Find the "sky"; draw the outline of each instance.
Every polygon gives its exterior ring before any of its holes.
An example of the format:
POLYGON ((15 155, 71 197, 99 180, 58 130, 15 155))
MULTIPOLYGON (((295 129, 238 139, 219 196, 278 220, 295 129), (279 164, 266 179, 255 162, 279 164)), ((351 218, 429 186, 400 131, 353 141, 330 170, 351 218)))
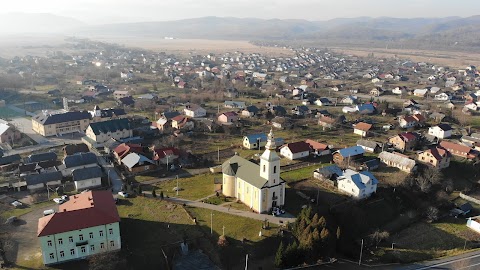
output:
POLYGON ((403 18, 422 17, 439 17, 458 16, 465 17, 480 14, 480 1, 476 0, 343 0, 192 0, 77 0, 9 0, 2 3, 0 13, 24 12, 29 13, 49 13, 74 18, 90 24, 149 21, 162 21, 209 16, 230 17, 251 17, 267 19, 277 18, 282 19, 302 19, 319 21, 335 18, 368 16, 373 17, 379 17, 383 16, 403 18))

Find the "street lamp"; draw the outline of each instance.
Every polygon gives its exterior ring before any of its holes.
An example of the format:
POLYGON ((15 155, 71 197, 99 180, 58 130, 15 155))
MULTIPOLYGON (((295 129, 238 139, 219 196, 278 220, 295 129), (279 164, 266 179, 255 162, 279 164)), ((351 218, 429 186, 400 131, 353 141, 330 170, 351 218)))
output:
POLYGON ((361 247, 360 254, 359 263, 357 264, 361 265, 363 250, 364 241, 362 238, 361 243, 361 247))

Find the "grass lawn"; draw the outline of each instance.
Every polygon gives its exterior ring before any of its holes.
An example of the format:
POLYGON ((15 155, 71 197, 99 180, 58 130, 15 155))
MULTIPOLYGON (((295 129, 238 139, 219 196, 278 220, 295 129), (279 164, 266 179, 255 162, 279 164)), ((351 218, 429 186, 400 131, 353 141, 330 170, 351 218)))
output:
POLYGON ((201 237, 202 233, 197 226, 195 226, 189 216, 181 206, 175 205, 164 201, 142 197, 134 197, 136 198, 123 199, 118 206, 119 213, 122 220, 120 224, 122 233, 122 250, 127 251, 126 255, 129 266, 138 269, 165 269, 165 259, 163 255, 162 250, 166 253, 170 261, 178 247, 178 242, 186 238, 191 240, 201 237))
POLYGON ((258 236, 262 226, 262 221, 254 220, 225 213, 213 211, 213 235, 210 234, 211 222, 211 210, 198 208, 187 207, 186 209, 197 219, 199 225, 206 235, 211 237, 211 241, 216 243, 219 236, 223 234, 223 227, 225 227, 225 234, 229 243, 227 247, 219 249, 221 256, 223 267, 226 269, 230 269, 235 266, 241 265, 245 263, 245 254, 249 253, 249 267, 256 269, 261 266, 264 269, 273 269, 273 257, 270 261, 264 259, 274 255, 279 244, 278 227, 271 225, 270 229, 262 230, 262 236, 258 236), (240 241, 245 237, 245 241, 240 241))
POLYGON ((136 175, 135 178, 136 181, 141 183, 142 182, 148 181, 151 180, 159 178, 157 177, 159 176, 154 177, 156 176, 142 175, 136 175))
MULTIPOLYGON (((181 189, 179 193, 178 197, 191 200, 197 200, 208 196, 215 193, 214 188, 214 177, 220 177, 212 174, 201 174, 203 175, 198 175, 188 178, 178 178, 178 184, 181 189)), ((163 181, 155 185, 158 188, 156 192, 158 196, 162 190, 165 196, 176 197, 176 192, 172 190, 177 186, 177 179, 172 179, 174 180, 163 181)))
POLYGON ((12 206, 11 210, 6 211, 0 214, 1 217, 5 219, 10 217, 13 216, 19 217, 20 216, 28 213, 36 209, 45 207, 50 205, 53 206, 56 204, 52 201, 45 201, 47 202, 43 202, 29 205, 23 204, 23 208, 13 208, 12 206))
POLYGON ((238 202, 234 202, 229 204, 227 204, 223 206, 227 208, 230 207, 233 209, 235 209, 243 211, 250 211, 250 208, 246 205, 244 203, 238 202))
POLYGON ((11 108, 5 107, 0 107, 0 118, 5 119, 9 119, 16 116, 23 116, 22 114, 10 109, 11 108))
POLYGON ((206 204, 207 203, 215 205, 220 205, 226 203, 231 202, 234 200, 231 198, 229 198, 222 195, 218 196, 212 196, 207 199, 203 200, 206 204))
POLYGON ((313 176, 313 172, 315 169, 323 167, 327 165, 328 164, 316 164, 314 165, 308 166, 303 168, 297 169, 294 170, 281 172, 281 178, 287 182, 289 183, 291 182, 295 182, 300 180, 312 178, 313 176))

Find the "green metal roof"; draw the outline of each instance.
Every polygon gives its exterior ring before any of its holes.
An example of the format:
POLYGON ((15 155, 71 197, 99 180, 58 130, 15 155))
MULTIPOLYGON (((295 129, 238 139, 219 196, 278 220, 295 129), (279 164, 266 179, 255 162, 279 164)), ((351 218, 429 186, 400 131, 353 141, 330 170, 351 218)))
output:
POLYGON ((260 166, 241 157, 236 155, 231 158, 222 164, 222 167, 227 175, 234 173, 235 176, 258 188, 263 188, 267 184, 267 180, 261 177, 260 176, 260 166), (234 168, 237 167, 236 172, 235 172, 234 168))

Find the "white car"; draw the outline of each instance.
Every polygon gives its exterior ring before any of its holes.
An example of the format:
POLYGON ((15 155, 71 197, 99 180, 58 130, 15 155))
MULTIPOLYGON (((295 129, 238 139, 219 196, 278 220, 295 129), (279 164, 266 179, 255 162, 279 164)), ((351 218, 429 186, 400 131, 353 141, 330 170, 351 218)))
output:
POLYGON ((61 204, 65 202, 65 200, 61 198, 54 198, 53 201, 58 204, 61 204))
POLYGON ((122 197, 127 198, 129 197, 129 194, 128 193, 123 191, 119 191, 118 194, 118 195, 122 197))

